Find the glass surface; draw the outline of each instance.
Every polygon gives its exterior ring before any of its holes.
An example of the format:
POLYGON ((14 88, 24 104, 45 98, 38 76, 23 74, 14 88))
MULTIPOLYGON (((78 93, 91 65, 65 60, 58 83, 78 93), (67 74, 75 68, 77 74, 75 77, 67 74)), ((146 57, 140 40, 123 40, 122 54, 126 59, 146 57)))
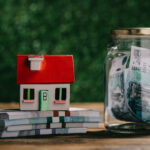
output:
MULTIPOLYGON (((125 87, 124 72, 128 67, 129 69, 130 60, 131 46, 136 46, 150 49, 150 37, 148 36, 133 36, 127 35, 129 36, 123 36, 116 38, 112 39, 112 45, 108 47, 108 51, 107 56, 105 60, 105 109, 104 118, 105 126, 109 131, 121 133, 148 133, 150 132, 150 128, 149 123, 146 123, 140 120, 137 116, 131 109, 127 101, 126 102, 125 87), (113 86, 116 86, 115 90, 111 90, 113 86), (115 72, 119 72, 118 74, 115 72)), ((138 86, 133 84, 132 83, 131 88, 134 86, 138 86)), ((139 106, 139 101, 138 104, 139 106)))

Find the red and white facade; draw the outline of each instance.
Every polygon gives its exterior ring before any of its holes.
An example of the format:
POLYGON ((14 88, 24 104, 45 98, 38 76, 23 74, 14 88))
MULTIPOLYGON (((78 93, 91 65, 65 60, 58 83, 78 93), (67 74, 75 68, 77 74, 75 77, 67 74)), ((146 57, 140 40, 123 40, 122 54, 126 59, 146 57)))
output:
POLYGON ((20 84, 20 109, 23 110, 41 110, 42 107, 47 107, 46 111, 47 110, 65 110, 69 109, 70 103, 70 84, 75 82, 74 81, 74 73, 73 56, 71 55, 17 55, 17 84, 20 84))

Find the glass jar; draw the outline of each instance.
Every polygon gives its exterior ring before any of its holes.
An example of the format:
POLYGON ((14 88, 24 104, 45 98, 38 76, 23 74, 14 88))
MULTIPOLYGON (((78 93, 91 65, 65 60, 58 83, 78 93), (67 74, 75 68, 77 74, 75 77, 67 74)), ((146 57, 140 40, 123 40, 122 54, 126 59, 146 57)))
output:
POLYGON ((104 119, 105 127, 110 131, 120 133, 150 133, 150 68, 150 28, 128 28, 122 29, 112 30, 112 43, 108 50, 107 56, 105 60, 105 108, 104 119))

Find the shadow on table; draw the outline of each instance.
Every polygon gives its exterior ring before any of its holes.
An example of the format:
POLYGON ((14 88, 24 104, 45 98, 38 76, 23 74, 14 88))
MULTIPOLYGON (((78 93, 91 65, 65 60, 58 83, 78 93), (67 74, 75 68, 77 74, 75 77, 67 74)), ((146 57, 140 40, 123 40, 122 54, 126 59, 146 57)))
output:
POLYGON ((97 141, 101 139, 124 138, 132 138, 146 136, 144 135, 130 135, 124 134, 112 133, 105 130, 100 130, 102 131, 91 131, 86 134, 62 135, 48 135, 44 136, 28 137, 12 138, 8 138, 0 139, 0 145, 5 144, 14 144, 18 145, 25 144, 34 144, 38 145, 43 144, 48 144, 53 145, 58 144, 58 140, 59 142, 59 144, 81 144, 86 143, 91 140, 93 139, 95 142, 95 140, 97 141))

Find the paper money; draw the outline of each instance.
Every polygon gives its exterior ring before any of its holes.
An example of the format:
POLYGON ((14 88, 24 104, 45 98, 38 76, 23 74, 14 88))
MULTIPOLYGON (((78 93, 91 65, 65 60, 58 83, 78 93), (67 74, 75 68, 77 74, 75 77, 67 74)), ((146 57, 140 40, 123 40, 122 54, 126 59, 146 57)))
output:
POLYGON ((129 64, 130 69, 143 71, 144 72, 150 72, 150 49, 140 47, 132 46, 131 47, 131 51, 130 66, 129 64))
POLYGON ((9 126, 4 130, 9 131, 16 131, 25 130, 40 129, 45 129, 60 128, 92 128, 90 127, 94 128, 99 126, 97 125, 100 123, 48 123, 46 124, 37 124, 21 125, 9 126))
POLYGON ((124 73, 122 72, 123 73, 116 74, 110 77, 109 86, 109 103, 108 108, 109 106, 110 111, 115 118, 119 120, 127 121, 140 122, 140 119, 137 117, 136 116, 131 110, 130 112, 130 109, 126 101, 124 93, 124 73))
POLYGON ((126 100, 132 112, 135 113, 138 118, 145 122, 150 122, 150 78, 150 73, 148 72, 144 72, 136 70, 128 69, 126 69, 124 73, 125 81, 125 94, 126 100))
POLYGON ((111 67, 109 73, 108 90, 108 111, 116 118, 120 120, 131 120, 131 117, 133 121, 133 117, 128 113, 126 112, 129 112, 127 107, 126 107, 124 95, 124 77, 123 73, 125 69, 126 68, 129 61, 129 53, 127 52, 121 52, 123 53, 118 53, 114 54, 114 58, 113 58, 111 67))
POLYGON ((72 122, 72 123, 76 122, 80 123, 78 122, 88 122, 86 123, 90 122, 88 123, 93 122, 101 122, 102 120, 103 119, 99 116, 94 117, 93 115, 93 117, 83 116, 71 116, 69 117, 50 117, 36 118, 20 119, 6 120, 8 119, 4 120, 0 120, 0 129, 3 129, 9 126, 17 125, 34 124, 49 123, 67 123, 72 122))
POLYGON ((99 116, 100 114, 98 110, 93 109, 77 108, 72 108, 74 107, 71 108, 67 111, 60 111, 62 110, 58 111, 29 111, 13 110, 0 110, 0 119, 10 119, 8 120, 15 119, 20 119, 31 118, 48 117, 66 116, 99 116))
POLYGON ((81 133, 85 133, 87 132, 87 128, 62 128, 60 129, 38 129, 34 130, 22 131, 4 131, 0 132, 0 138, 13 137, 19 137, 28 136, 47 135, 63 134, 74 134, 81 133))
POLYGON ((128 52, 124 52, 124 53, 117 54, 120 56, 115 56, 117 57, 113 58, 112 62, 112 66, 111 66, 109 74, 110 76, 118 74, 123 72, 126 67, 129 60, 129 53, 128 52))
POLYGON ((150 69, 150 49, 133 46, 131 46, 131 55, 129 59, 128 56, 129 55, 117 57, 112 61, 112 64, 109 75, 108 92, 108 97, 109 101, 108 103, 108 107, 110 111, 115 118, 120 120, 136 122, 140 123, 145 122, 150 122, 150 69), (128 66, 128 61, 129 63, 129 69, 128 66))
MULTIPOLYGON (((129 54, 127 52, 125 53, 121 53, 117 54, 119 53, 114 54, 114 58, 113 58, 111 67, 109 73, 108 90, 108 109, 113 116, 113 113, 111 112, 116 111, 118 111, 120 107, 119 105, 122 105, 124 101, 124 87, 123 76, 123 72, 126 67, 129 57, 129 54), (115 106, 115 110, 114 109, 115 106)), ((115 116, 115 113, 114 114, 115 116)))

